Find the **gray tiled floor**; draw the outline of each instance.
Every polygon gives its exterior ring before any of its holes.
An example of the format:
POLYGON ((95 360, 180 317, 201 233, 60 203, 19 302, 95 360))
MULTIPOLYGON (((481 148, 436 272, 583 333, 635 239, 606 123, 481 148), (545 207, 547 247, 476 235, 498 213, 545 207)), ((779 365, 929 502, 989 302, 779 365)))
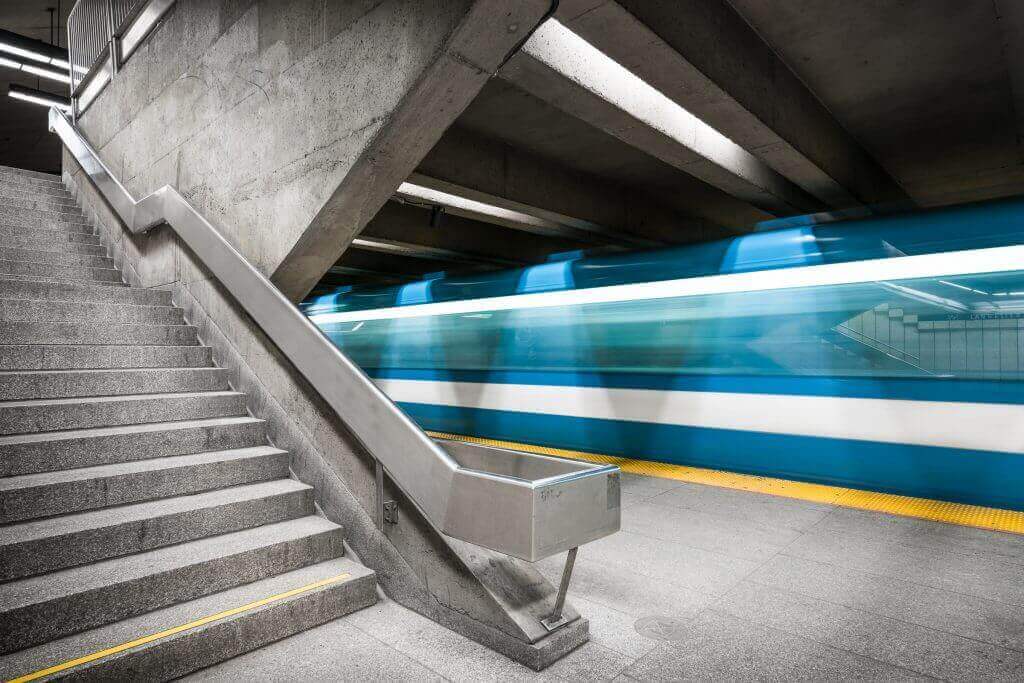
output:
MULTIPOLYGON (((671 481, 624 475, 623 532, 581 549, 570 597, 591 622, 592 641, 538 675, 385 599, 374 607, 194 675, 194 680, 458 680, 689 680, 876 679, 1024 680, 1024 537, 671 481)), ((557 580, 561 557, 540 563, 542 571, 557 580)))

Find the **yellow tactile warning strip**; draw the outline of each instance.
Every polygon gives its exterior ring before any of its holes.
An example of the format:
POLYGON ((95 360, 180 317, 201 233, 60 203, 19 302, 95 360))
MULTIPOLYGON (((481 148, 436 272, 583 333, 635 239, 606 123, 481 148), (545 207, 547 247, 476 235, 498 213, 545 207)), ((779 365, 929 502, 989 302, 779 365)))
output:
POLYGON ((803 482, 626 458, 439 432, 427 432, 434 437, 580 460, 601 464, 618 465, 623 472, 654 477, 760 493, 857 509, 881 512, 906 517, 1000 531, 1024 534, 1024 512, 942 501, 803 482))
POLYGON ((130 649, 217 621, 225 619, 263 606, 342 581, 350 577, 348 572, 271 596, 195 620, 185 624, 152 634, 43 669, 7 681, 7 683, 22 683, 39 679, 87 663, 111 656, 130 649))

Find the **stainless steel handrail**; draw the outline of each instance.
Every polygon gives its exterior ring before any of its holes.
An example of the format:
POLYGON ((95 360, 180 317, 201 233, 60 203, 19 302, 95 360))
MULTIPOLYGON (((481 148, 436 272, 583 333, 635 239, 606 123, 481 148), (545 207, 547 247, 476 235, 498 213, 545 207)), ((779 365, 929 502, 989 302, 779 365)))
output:
MULTIPOLYGON (((524 477, 465 467, 428 436, 304 315, 171 186, 164 186, 137 202, 109 170, 94 149, 62 112, 50 109, 50 126, 128 229, 139 234, 166 223, 275 344, 350 429, 401 490, 439 532, 532 562, 616 531, 619 526, 618 467, 573 463, 552 477, 550 460, 522 453, 523 460, 535 459, 544 476, 524 477)), ((476 457, 475 463, 494 462, 476 457)))

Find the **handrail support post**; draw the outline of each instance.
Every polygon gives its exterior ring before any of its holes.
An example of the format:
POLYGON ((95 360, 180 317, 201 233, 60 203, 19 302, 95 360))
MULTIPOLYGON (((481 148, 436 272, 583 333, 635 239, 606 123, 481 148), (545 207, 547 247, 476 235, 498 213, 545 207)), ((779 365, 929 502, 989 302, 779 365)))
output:
POLYGON ((568 551, 553 611, 549 616, 542 619, 541 623, 549 632, 553 631, 569 622, 563 614, 564 606, 568 588, 571 578, 578 550, 577 546, 568 551))

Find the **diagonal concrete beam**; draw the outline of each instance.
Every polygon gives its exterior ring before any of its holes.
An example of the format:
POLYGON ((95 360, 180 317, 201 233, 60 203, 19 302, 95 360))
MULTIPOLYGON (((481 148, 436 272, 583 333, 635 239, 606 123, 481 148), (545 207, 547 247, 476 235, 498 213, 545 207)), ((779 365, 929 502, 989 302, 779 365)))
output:
POLYGON ((907 195, 897 182, 842 128, 829 111, 726 0, 564 0, 557 18, 673 101, 693 113, 830 208, 845 208, 860 204, 907 201, 907 195))
POLYGON ((657 158, 769 213, 785 215, 820 209, 822 204, 756 157, 663 94, 619 63, 553 18, 539 28, 498 74, 527 92, 657 158))
POLYGON ((375 93, 366 96, 380 113, 368 123, 376 129, 353 160, 341 160, 350 166, 315 215, 274 269, 271 279, 289 299, 299 302, 341 255, 352 240, 395 191, 518 44, 536 27, 552 7, 550 0, 524 0, 513 4, 497 0, 464 0, 444 7, 442 13, 426 4, 410 3, 404 11, 412 14, 431 13, 452 20, 439 35, 410 37, 410 45, 380 45, 378 61, 366 64, 365 69, 377 71, 375 93), (394 72, 396 63, 407 70, 394 72))

